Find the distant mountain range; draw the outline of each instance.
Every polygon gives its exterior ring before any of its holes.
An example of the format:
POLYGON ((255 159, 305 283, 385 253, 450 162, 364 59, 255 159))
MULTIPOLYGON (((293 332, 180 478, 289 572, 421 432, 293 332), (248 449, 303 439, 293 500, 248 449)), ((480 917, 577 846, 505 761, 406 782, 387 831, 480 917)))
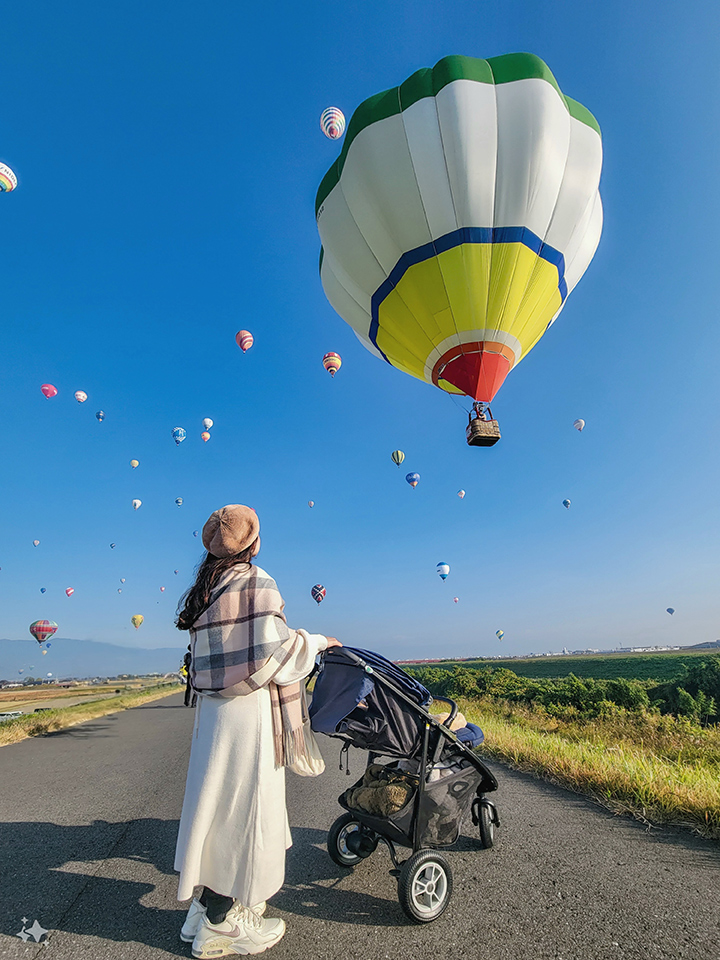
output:
POLYGON ((36 641, 0 639, 0 679, 11 680, 29 676, 44 677, 49 671, 57 678, 76 677, 80 678, 113 676, 124 674, 166 673, 176 671, 181 663, 186 646, 170 647, 151 649, 125 647, 107 643, 57 637, 52 637, 50 651, 44 657, 36 641), (25 671, 21 676, 19 670, 25 671))

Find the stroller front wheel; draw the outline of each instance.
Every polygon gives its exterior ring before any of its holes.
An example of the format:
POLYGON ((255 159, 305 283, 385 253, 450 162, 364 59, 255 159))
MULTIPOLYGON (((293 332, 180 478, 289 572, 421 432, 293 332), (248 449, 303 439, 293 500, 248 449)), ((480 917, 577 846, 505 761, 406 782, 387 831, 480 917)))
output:
POLYGON ((362 825, 351 813, 345 813, 334 822, 328 831, 327 846, 328 852, 332 860, 340 866, 351 867, 361 862, 365 858, 356 852, 358 848, 357 843, 363 830, 362 825))
POLYGON ((398 883, 398 894, 401 907, 407 916, 412 920, 419 923, 431 922, 441 915, 447 907, 452 893, 453 885, 452 871, 448 859, 433 850, 421 850, 412 855, 402 866, 398 883))

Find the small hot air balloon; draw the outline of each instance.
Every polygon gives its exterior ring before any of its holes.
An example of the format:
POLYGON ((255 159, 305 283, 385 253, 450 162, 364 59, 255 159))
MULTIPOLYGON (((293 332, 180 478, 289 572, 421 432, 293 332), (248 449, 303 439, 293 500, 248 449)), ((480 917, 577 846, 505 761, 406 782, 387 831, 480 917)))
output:
POLYGON ((158 589, 160 589, 160 592, 165 592, 166 587, 162 586, 158 589))
POLYGON ((502 641, 502 639, 504 635, 504 631, 500 630, 499 630, 495 632, 498 639, 498 640, 502 641))
POLYGON ((174 572, 174 573, 176 576, 179 572, 179 570, 175 569, 174 572))
POLYGON ((461 499, 463 499, 465 496, 465 491, 461 489, 461 490, 458 491, 457 496, 461 499))
POLYGON ((42 587, 44 588, 40 588, 41 595, 46 593, 46 588, 42 587))
POLYGON ((671 615, 673 615, 675 611, 675 609, 673 608, 667 608, 666 612, 671 615))
POLYGON ((52 672, 48 672, 47 675, 48 678, 52 678, 53 675, 52 672))
POLYGON ((201 439, 205 442, 209 441, 209 440, 211 436, 209 432, 205 431, 201 433, 201 439))
POLYGON ((45 654, 46 656, 48 651, 46 650, 42 650, 41 652, 44 657, 45 654))
POLYGON ((98 411, 97 411, 95 415, 97 420, 101 422, 105 419, 105 415, 104 411, 100 410, 98 411))
POLYGON ((110 548, 113 549, 115 548, 116 544, 114 543, 110 543, 110 548))
POLYGON ((48 648, 49 649, 52 645, 52 643, 48 641, 46 644, 46 648, 48 648))
POLYGON ((186 437, 186 431, 181 427, 174 427, 171 432, 172 436, 176 443, 178 445, 183 442, 186 437))
POLYGON ((447 579, 450 571, 450 567, 447 563, 441 562, 437 564, 436 571, 443 581, 447 579))
POLYGON ((321 584, 317 584, 312 587, 311 591, 311 595, 318 604, 322 602, 326 595, 326 589, 321 584))
POLYGON ((454 597, 453 600, 454 603, 458 603, 459 602, 459 598, 458 597, 454 597))
POLYGON ((205 431, 208 431, 213 427, 214 423, 212 419, 210 418, 205 418, 203 421, 203 427, 205 431))
POLYGON ((118 588, 117 592, 119 593, 117 594, 121 594, 122 592, 122 588, 118 588))
POLYGON ((329 139, 338 139, 343 135, 346 123, 345 117, 342 111, 336 107, 332 106, 325 109, 322 113, 320 119, 320 125, 323 132, 329 139))
POLYGON ((399 468, 405 459, 405 455, 403 451, 399 450, 395 450, 391 455, 391 459, 399 468))
POLYGON ((18 672, 19 675, 22 675, 24 673, 24 669, 19 669, 18 672))
POLYGON ((40 541, 38 540, 33 540, 33 546, 36 547, 40 544, 40 541))
POLYGON ((182 506, 183 502, 183 498, 179 497, 177 498, 176 498, 174 502, 178 507, 182 506))
POLYGON ((420 479, 420 475, 417 473, 410 473, 406 475, 406 481, 414 488, 416 487, 420 479))
POLYGON ((576 430, 580 431, 581 433, 585 426, 585 421, 582 419, 576 419, 573 424, 576 430))
POLYGON ((0 163, 0 192, 11 192, 17 188, 17 177, 11 168, 7 165, 3 163, 0 163))
POLYGON ((308 502, 308 506, 311 508, 315 507, 313 506, 315 505, 313 500, 309 500, 308 502))
POLYGON ((195 530, 194 532, 193 530, 193 537, 195 537, 197 538, 199 534, 199 531, 195 530))
POLYGON ((77 390, 74 395, 75 398, 78 403, 84 403, 87 399, 87 393, 81 390, 77 390))
POLYGON ((49 399, 56 396, 58 392, 57 388, 51 384, 43 384, 41 387, 41 391, 45 397, 49 399))
POLYGON ((30 632, 40 645, 44 642, 56 632, 58 628, 57 623, 49 620, 37 620, 28 627, 30 632))
POLYGON ((137 630, 143 622, 145 618, 141 615, 137 614, 131 617, 131 622, 137 630))
POLYGON ((75 593, 74 588, 70 587, 69 587, 65 589, 65 592, 68 597, 70 597, 75 593))
POLYGON ((564 508, 569 509, 571 505, 571 501, 569 499, 565 499, 562 501, 564 508))
POLYGON ((235 338, 237 344, 244 353, 251 348, 254 342, 253 334, 246 330, 239 330, 235 338))
POLYGON ((139 465, 139 461, 133 458, 130 462, 130 466, 134 469, 136 469, 139 465))
POLYGON ((334 378, 335 373, 339 370, 342 364, 341 358, 337 353, 329 352, 323 356, 323 365, 326 371, 330 373, 331 377, 334 378))
POLYGON ((126 579, 124 578, 120 578, 120 582, 124 584, 125 581, 126 583, 126 579))
POLYGON ((133 507, 133 509, 137 511, 140 507, 142 505, 142 501, 138 499, 133 499, 132 503, 133 507))

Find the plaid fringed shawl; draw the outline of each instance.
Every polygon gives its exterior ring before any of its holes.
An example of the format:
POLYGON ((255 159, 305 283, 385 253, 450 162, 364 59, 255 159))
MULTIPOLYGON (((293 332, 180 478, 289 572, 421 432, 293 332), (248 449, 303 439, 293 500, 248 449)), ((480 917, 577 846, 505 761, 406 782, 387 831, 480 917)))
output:
POLYGON ((307 714, 304 685, 298 682, 281 687, 272 681, 282 666, 295 654, 302 639, 302 631, 290 630, 283 612, 284 603, 274 580, 261 569, 253 565, 248 571, 243 568, 228 571, 215 587, 210 605, 196 621, 190 631, 192 646, 191 676, 194 689, 222 697, 244 696, 268 685, 271 697, 276 766, 287 766, 306 754, 303 721, 307 714))

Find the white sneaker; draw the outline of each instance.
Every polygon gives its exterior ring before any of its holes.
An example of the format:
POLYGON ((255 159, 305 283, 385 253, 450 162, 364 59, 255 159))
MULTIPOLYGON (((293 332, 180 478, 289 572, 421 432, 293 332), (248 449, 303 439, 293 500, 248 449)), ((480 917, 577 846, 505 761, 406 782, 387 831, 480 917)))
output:
POLYGON ((194 939, 192 946, 193 957, 208 960, 212 958, 239 955, 253 955, 258 954, 275 945, 283 937, 286 927, 283 919, 264 919, 252 910, 238 903, 230 911, 223 922, 219 924, 211 924, 205 916, 194 939))
MULTIPOLYGON (((202 904, 198 898, 193 898, 185 920, 180 933, 180 938, 183 942, 192 943, 207 913, 207 908, 202 904)), ((263 902, 253 907, 252 911, 260 917, 264 914, 267 903, 263 902)))

